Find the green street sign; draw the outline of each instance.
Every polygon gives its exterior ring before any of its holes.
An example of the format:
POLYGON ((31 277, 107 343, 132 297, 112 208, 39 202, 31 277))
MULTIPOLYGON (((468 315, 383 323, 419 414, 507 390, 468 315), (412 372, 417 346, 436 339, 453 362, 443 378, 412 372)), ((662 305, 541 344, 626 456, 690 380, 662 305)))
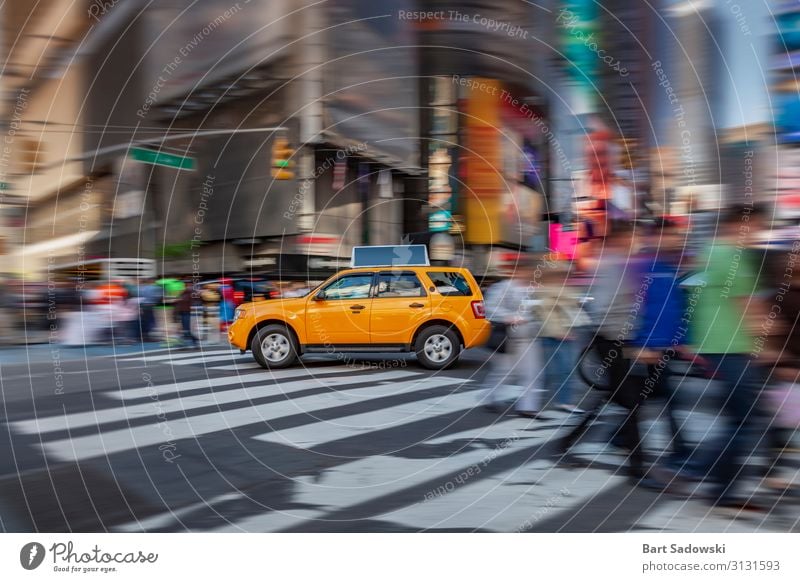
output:
POLYGON ((181 170, 196 170, 196 159, 191 157, 178 156, 178 155, 142 148, 130 148, 131 159, 144 163, 174 168, 181 170))

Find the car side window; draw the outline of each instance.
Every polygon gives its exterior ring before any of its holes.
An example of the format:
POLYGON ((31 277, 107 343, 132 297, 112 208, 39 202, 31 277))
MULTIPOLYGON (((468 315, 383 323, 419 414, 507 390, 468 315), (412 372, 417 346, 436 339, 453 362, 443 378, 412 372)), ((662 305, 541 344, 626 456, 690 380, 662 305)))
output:
POLYGON ((473 294, 469 284, 462 274, 456 272, 438 271, 428 271, 427 274, 439 293, 446 296, 472 296, 473 294))
POLYGON ((378 276, 375 298, 403 297, 421 297, 426 296, 425 290, 415 273, 380 273, 378 276))
POLYGON ((369 298, 373 275, 370 273, 363 273, 344 276, 332 282, 323 289, 326 300, 353 299, 365 299, 369 298))

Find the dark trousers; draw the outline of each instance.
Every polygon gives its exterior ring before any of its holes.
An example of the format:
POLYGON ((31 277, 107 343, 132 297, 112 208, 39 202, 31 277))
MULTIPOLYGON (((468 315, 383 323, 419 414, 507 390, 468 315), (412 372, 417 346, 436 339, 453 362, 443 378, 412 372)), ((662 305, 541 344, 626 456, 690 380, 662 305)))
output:
POLYGON ((595 340, 602 362, 601 367, 597 372, 608 377, 609 392, 605 393, 603 400, 589 410, 583 417, 578 426, 561 440, 562 448, 569 449, 588 429, 599 413, 604 401, 610 401, 625 408, 628 414, 615 435, 629 452, 628 460, 630 476, 637 478, 643 477, 645 472, 644 459, 639 428, 639 409, 642 401, 641 382, 630 376, 631 363, 623 354, 623 346, 613 341, 599 338, 595 340))
POLYGON ((677 392, 672 384, 668 360, 664 355, 663 365, 647 365, 648 376, 643 384, 644 388, 642 393, 647 399, 655 398, 664 400, 671 437, 671 447, 674 455, 673 461, 677 463, 685 462, 691 451, 684 438, 677 418, 678 400, 677 392))
POLYGON ((153 330, 155 326, 155 316, 153 307, 149 305, 142 305, 140 308, 140 326, 141 336, 143 341, 149 341, 153 330))
POLYGON ((719 438, 705 449, 698 467, 713 484, 711 494, 715 503, 723 503, 732 499, 736 483, 743 471, 745 459, 755 451, 759 443, 766 438, 765 433, 768 427, 767 420, 757 403, 764 384, 763 372, 753 364, 752 358, 747 354, 705 355, 717 371, 717 375, 723 382, 726 388, 722 410, 723 429, 719 438))
POLYGON ((191 341, 194 345, 198 345, 198 339, 192 334, 191 327, 191 312, 181 312, 179 314, 182 331, 182 339, 186 341, 191 341))

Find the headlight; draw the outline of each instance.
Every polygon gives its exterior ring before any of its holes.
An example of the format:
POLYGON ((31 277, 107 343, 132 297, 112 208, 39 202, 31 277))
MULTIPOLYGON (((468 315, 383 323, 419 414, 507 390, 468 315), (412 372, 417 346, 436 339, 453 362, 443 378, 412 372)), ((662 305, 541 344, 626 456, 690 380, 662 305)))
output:
POLYGON ((234 317, 234 321, 236 321, 241 318, 245 317, 246 310, 239 308, 238 307, 235 311, 234 317))

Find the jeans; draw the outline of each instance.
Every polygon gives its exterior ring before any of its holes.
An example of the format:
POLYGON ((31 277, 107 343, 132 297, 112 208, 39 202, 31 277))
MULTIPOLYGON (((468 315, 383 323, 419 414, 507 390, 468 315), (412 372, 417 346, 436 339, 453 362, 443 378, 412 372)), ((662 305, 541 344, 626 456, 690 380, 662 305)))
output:
POLYGON ((701 456, 698 464, 693 465, 702 473, 706 473, 712 485, 711 495, 715 505, 731 501, 737 480, 742 472, 745 459, 754 452, 759 441, 759 431, 767 428, 766 417, 762 415, 758 403, 759 396, 764 384, 763 374, 753 363, 749 354, 732 354, 718 355, 704 355, 718 371, 718 375, 727 387, 721 414, 724 425, 723 432, 706 450, 701 456))
POLYGON ((545 370, 545 384, 547 389, 552 392, 554 401, 559 404, 571 404, 573 383, 573 372, 575 368, 577 357, 575 353, 575 343, 571 340, 562 340, 546 337, 541 339, 542 345, 545 370))

